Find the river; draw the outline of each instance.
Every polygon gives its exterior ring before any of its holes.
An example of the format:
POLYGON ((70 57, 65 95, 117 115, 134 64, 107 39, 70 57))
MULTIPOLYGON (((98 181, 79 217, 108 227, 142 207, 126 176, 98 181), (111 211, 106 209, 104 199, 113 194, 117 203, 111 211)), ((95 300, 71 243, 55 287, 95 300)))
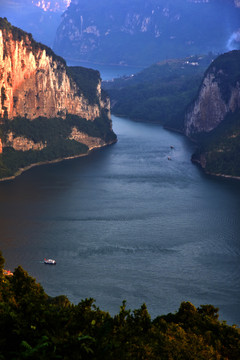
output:
POLYGON ((195 146, 181 135, 164 129, 159 125, 139 123, 113 116, 113 127, 118 137, 118 143, 92 153, 88 156, 55 164, 34 167, 14 180, 0 183, 0 247, 6 260, 6 269, 13 269, 20 264, 43 285, 46 292, 53 297, 64 293, 74 304, 89 296, 96 299, 96 305, 112 314, 116 314, 123 300, 127 299, 127 306, 133 310, 145 302, 152 317, 176 311, 182 301, 191 301, 194 305, 211 304, 220 308, 220 318, 231 324, 240 324, 240 241, 240 182, 213 178, 205 175, 189 160, 195 146), (43 265, 44 257, 56 258, 57 266, 43 265))

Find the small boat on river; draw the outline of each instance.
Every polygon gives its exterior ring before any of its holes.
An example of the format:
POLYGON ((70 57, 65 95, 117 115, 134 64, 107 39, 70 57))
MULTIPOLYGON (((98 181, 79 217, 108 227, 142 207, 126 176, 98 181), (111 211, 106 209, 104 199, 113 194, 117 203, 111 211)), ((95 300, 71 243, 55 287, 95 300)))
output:
POLYGON ((52 265, 56 265, 56 260, 52 259, 44 259, 44 263, 47 264, 52 265))

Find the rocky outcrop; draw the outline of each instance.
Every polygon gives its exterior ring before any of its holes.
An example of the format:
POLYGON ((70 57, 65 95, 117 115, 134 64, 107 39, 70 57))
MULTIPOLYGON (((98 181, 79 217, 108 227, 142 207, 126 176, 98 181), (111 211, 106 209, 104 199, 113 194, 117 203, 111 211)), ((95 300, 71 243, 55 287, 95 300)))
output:
MULTIPOLYGON (((3 146, 0 138, 0 155, 2 152, 2 146, 10 147, 17 151, 23 151, 23 152, 31 150, 35 150, 40 151, 47 147, 47 142, 40 141, 36 142, 26 137, 22 136, 18 136, 11 131, 6 134, 6 141, 3 146)), ((74 140, 80 143, 87 145, 88 149, 90 150, 101 147, 107 145, 106 141, 105 141, 99 137, 93 137, 83 132, 78 130, 76 127, 72 127, 71 133, 68 137, 69 140, 74 140)))
POLYGON ((75 127, 74 128, 73 126, 72 131, 69 137, 70 140, 74 140, 78 142, 82 143, 88 146, 89 150, 100 147, 106 145, 106 142, 102 139, 98 137, 94 137, 87 135, 87 134, 80 131, 75 127))
POLYGON ((50 49, 35 42, 30 35, 12 27, 8 22, 5 27, 0 28, 0 89, 1 93, 0 112, 0 116, 10 119, 16 117, 25 117, 32 119, 42 116, 47 117, 66 117, 67 113, 74 114, 92 121, 101 114, 104 105, 101 100, 101 84, 99 79, 96 91, 97 102, 90 104, 89 100, 82 93, 74 80, 68 76, 66 64, 63 59, 54 55, 50 49))
POLYGON ((196 134, 209 132, 217 127, 225 118, 228 113, 233 113, 240 108, 240 79, 238 70, 240 57, 240 51, 234 51, 222 55, 214 61, 206 72, 196 100, 191 105, 187 111, 185 119, 185 132, 187 136, 194 137, 196 134))
POLYGON ((48 144, 41 142, 37 142, 37 143, 23 136, 14 136, 13 132, 9 132, 7 135, 7 139, 5 145, 6 146, 11 147, 15 150, 20 151, 39 150, 37 151, 44 149, 47 145, 48 144))
POLYGON ((206 72, 196 100, 190 107, 187 112, 185 120, 185 131, 186 135, 197 140, 198 147, 192 157, 192 161, 198 163, 203 168, 206 173, 217 176, 232 177, 240 179, 240 164, 239 155, 240 133, 240 66, 240 51, 232 51, 218 57, 210 66, 206 72))

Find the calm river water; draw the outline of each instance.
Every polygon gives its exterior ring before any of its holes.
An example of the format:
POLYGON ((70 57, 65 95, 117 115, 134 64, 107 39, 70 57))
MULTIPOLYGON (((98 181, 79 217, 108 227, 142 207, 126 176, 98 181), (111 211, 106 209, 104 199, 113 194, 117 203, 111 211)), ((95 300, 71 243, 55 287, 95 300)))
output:
POLYGON ((159 125, 139 123, 113 116, 113 127, 118 136, 118 143, 95 152, 89 156, 52 165, 45 165, 31 169, 12 181, 0 183, 0 247, 6 260, 6 268, 12 270, 20 264, 43 285, 46 292, 52 296, 65 294, 74 304, 87 297, 93 297, 100 308, 114 314, 118 312, 123 299, 127 299, 128 308, 135 309, 145 302, 152 317, 176 311, 182 301, 190 301, 196 306, 209 303, 219 307, 221 318, 232 324, 240 324, 240 183, 207 177, 189 160, 194 146, 181 135, 165 130, 159 125), (43 265, 44 257, 56 258, 57 266, 43 265))

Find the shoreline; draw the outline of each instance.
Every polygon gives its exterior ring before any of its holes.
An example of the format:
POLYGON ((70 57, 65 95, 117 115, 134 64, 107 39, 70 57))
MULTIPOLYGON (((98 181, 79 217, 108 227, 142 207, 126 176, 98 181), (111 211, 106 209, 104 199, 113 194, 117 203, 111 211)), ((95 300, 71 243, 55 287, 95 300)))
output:
MULTIPOLYGON (((192 143, 197 144, 196 140, 185 135, 183 131, 173 128, 166 126, 160 123, 151 122, 142 120, 133 119, 127 116, 128 115, 123 115, 115 114, 113 113, 112 115, 124 118, 127 118, 132 121, 135 122, 150 124, 162 126, 163 129, 173 132, 177 133, 185 137, 191 141, 192 143)), ((240 180, 240 176, 235 176, 223 174, 217 174, 205 171, 205 170, 200 161, 201 160, 194 160, 191 158, 192 163, 194 163, 200 166, 204 174, 209 175, 215 177, 229 179, 237 180, 239 181, 240 180)))
POLYGON ((95 150, 109 146, 114 144, 118 141, 117 139, 113 141, 112 142, 106 143, 103 145, 101 145, 95 146, 91 148, 85 153, 77 155, 69 156, 62 158, 58 158, 53 160, 45 161, 40 162, 31 164, 23 168, 18 169, 18 171, 13 175, 9 177, 1 178, 0 181, 1 182, 12 180, 13 180, 22 174, 22 173, 27 171, 34 167, 44 165, 58 163, 63 161, 68 160, 74 159, 82 157, 87 156, 92 152, 95 150))
POLYGON ((200 161, 200 160, 195 159, 191 159, 192 163, 193 163, 200 167, 202 170, 204 174, 215 177, 226 179, 230 179, 239 181, 240 180, 240 176, 236 176, 224 174, 219 173, 215 174, 217 173, 212 173, 205 170, 200 161))

